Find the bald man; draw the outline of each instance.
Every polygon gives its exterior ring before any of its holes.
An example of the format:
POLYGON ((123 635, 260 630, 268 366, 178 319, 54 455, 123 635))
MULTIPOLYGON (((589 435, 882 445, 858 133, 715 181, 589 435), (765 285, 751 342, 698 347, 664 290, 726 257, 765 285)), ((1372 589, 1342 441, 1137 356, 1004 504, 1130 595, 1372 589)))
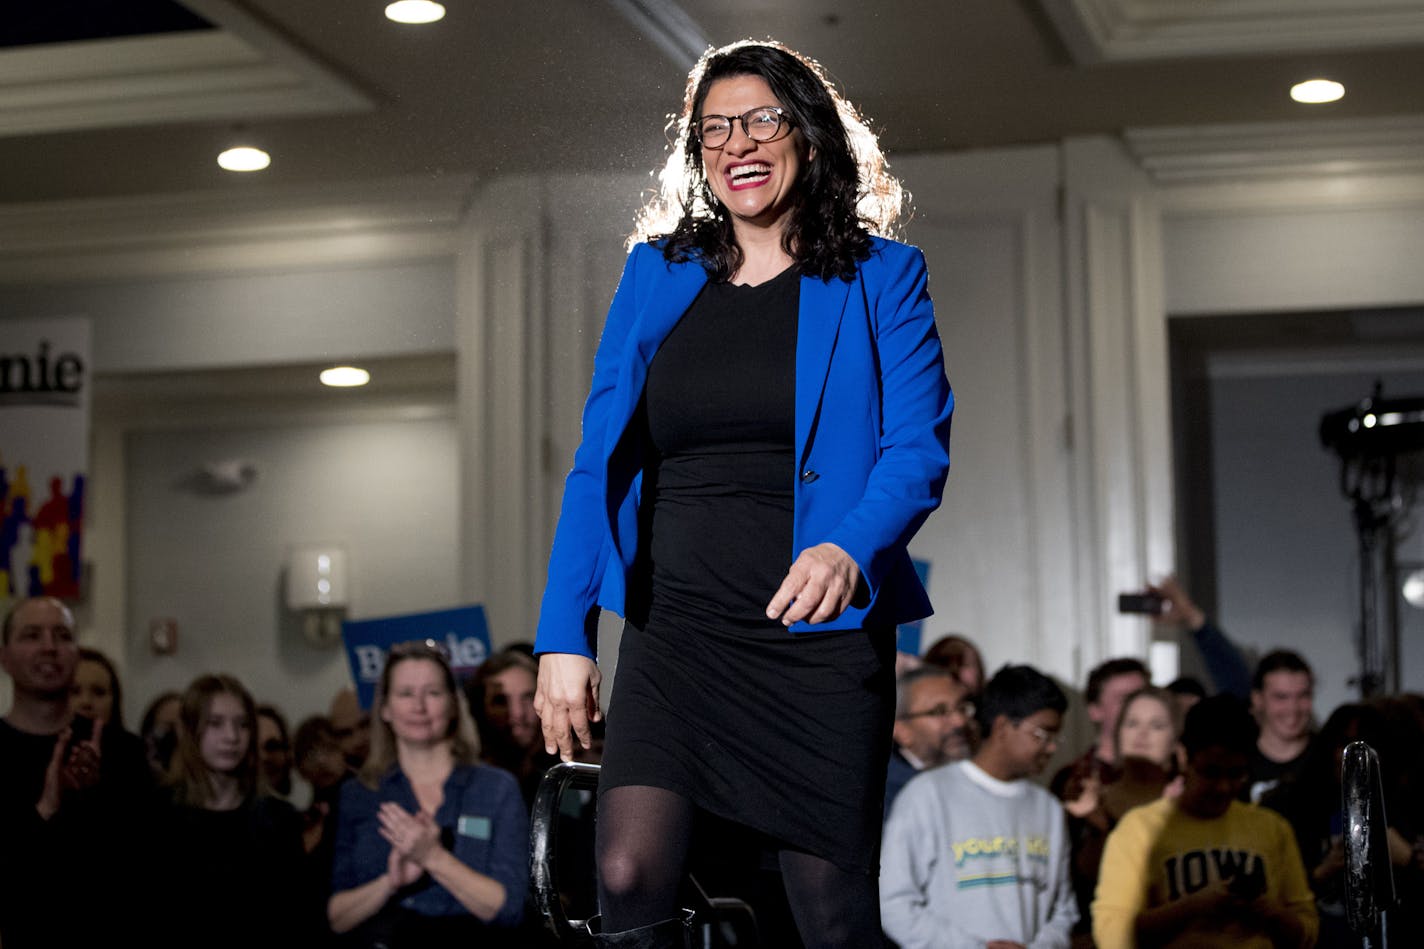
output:
POLYGON ((136 826, 133 816, 149 790, 149 773, 141 741, 119 730, 104 731, 102 722, 76 721, 70 707, 70 693, 79 657, 74 618, 67 605, 52 597, 37 597, 20 600, 5 617, 0 632, 0 666, 13 682, 13 705, 0 724, 0 825, 5 828, 5 857, 0 862, 0 938, 6 948, 90 944, 118 931, 130 907, 140 905, 126 883, 137 878, 123 866, 137 849, 128 832, 136 826), (75 894, 83 894, 85 912, 75 912, 75 894))

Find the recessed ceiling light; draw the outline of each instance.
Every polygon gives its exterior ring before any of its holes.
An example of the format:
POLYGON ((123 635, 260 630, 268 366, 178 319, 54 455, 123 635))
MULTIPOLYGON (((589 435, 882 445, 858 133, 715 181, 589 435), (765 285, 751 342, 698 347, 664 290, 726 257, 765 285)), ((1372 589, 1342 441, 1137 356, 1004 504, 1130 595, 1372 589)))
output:
POLYGON ((442 4, 428 0, 396 0, 385 7, 385 15, 392 21, 407 24, 424 24, 439 21, 445 16, 445 8, 442 4))
POLYGON ((1291 89, 1291 98, 1299 103, 1314 104, 1328 103, 1336 101, 1343 97, 1345 90, 1341 83, 1328 79, 1318 78, 1305 81, 1294 85, 1291 89))
POLYGON ((326 369, 321 372, 319 378, 323 384, 333 387, 355 387, 367 384, 370 378, 369 372, 361 368, 349 366, 341 366, 326 369))
POLYGON ((266 169, 271 163, 271 158, 268 153, 258 148, 247 146, 228 148, 220 154, 217 160, 219 165, 226 170, 237 172, 251 172, 266 169))

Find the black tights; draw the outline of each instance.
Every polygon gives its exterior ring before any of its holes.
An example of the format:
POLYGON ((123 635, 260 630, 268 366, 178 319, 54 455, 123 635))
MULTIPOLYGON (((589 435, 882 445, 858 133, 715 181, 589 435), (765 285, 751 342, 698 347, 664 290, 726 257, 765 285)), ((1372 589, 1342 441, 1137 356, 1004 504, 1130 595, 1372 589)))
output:
MULTIPOLYGON (((625 786, 607 790, 600 795, 597 819, 597 855, 600 905, 604 932, 619 932, 656 923, 677 914, 679 890, 691 841, 695 811, 691 802, 675 792, 649 786, 625 786)), ((802 852, 783 849, 778 855, 787 898, 806 949, 879 946, 881 939, 877 878, 873 875, 844 870, 827 860, 802 852)))

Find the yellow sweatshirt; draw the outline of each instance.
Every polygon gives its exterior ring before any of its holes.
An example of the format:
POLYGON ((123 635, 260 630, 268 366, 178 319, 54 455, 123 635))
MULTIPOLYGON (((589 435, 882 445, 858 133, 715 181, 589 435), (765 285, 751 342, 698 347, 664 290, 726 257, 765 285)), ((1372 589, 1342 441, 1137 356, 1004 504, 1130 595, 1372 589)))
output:
MULTIPOLYGON (((1202 819, 1183 814, 1172 800, 1164 799, 1128 811, 1107 839, 1098 886, 1092 906, 1093 935, 1099 949, 1130 949, 1138 945, 1135 933, 1138 914, 1226 884, 1277 904, 1300 921, 1307 935, 1304 945, 1313 945, 1319 925, 1314 903, 1290 825, 1275 812, 1236 802, 1220 818, 1202 819)), ((1271 949, 1273 942, 1261 931, 1259 914, 1237 902, 1235 907, 1197 914, 1160 944, 1169 947, 1216 946, 1271 949)))

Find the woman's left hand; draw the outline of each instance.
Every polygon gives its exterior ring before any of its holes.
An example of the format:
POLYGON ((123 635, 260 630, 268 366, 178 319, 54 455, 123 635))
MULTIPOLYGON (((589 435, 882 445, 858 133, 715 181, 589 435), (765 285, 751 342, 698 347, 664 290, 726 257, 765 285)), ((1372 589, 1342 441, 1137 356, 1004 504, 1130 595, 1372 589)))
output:
POLYGON ((840 616, 850 605, 860 579, 859 569, 854 560, 836 544, 822 543, 804 550, 795 561, 767 607, 766 613, 769 618, 779 619, 786 627, 803 620, 813 624, 827 622, 840 616))
POLYGON ((405 859, 420 866, 424 866, 428 858, 439 846, 440 831, 432 816, 424 811, 413 815, 396 803, 386 802, 381 805, 378 815, 381 836, 405 859))

